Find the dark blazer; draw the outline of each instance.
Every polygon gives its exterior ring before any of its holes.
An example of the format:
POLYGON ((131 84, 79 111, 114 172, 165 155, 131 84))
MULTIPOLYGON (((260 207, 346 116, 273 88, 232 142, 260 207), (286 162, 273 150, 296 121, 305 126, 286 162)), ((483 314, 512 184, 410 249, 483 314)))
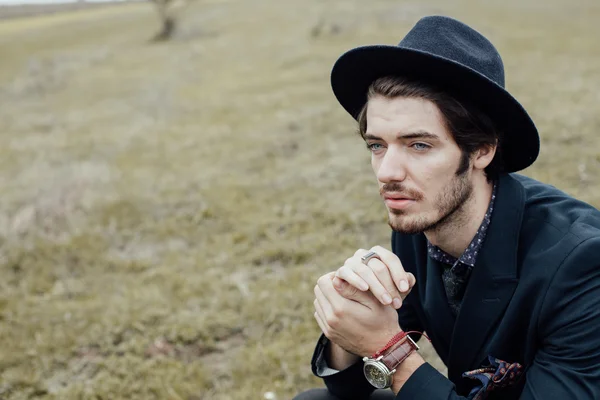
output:
MULTIPOLYGON (((476 381, 461 377, 462 373, 486 365, 489 355, 511 363, 520 362, 527 372, 515 386, 490 393, 488 399, 545 400, 549 399, 600 400, 600 212, 591 206, 569 196, 553 187, 519 175, 511 174, 500 178, 495 206, 486 238, 467 286, 460 312, 455 320, 450 311, 441 278, 442 266, 427 255, 426 240, 423 234, 411 235, 392 233, 392 247, 406 270, 415 274, 417 283, 399 311, 399 321, 403 330, 426 331, 439 355, 448 368, 448 379, 426 363, 413 374, 398 394, 397 399, 416 400, 465 399, 476 381)), ((342 399, 368 398, 373 389, 362 375, 362 360, 348 369, 323 378, 330 391, 342 399)), ((313 358, 313 373, 317 354, 323 349, 321 340, 313 358)))

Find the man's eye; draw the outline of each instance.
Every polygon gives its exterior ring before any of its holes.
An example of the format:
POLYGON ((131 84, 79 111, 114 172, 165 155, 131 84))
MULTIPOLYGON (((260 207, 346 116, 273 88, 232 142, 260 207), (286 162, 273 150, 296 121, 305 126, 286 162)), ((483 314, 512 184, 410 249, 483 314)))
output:
POLYGON ((422 143, 415 143, 411 146, 414 148, 419 151, 423 151, 429 149, 430 147, 429 145, 422 143))
POLYGON ((372 144, 367 143, 367 148, 372 151, 375 151, 381 149, 383 146, 381 144, 377 143, 370 143, 372 144))

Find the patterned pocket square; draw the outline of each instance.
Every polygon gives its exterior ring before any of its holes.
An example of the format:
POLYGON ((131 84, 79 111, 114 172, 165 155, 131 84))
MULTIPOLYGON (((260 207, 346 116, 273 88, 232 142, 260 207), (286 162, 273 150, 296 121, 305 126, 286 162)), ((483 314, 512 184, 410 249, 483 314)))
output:
POLYGON ((522 365, 518 363, 508 363, 502 360, 489 356, 488 358, 490 365, 485 367, 463 373, 462 376, 467 378, 480 380, 480 384, 471 390, 468 397, 471 400, 482 400, 486 399, 489 393, 495 390, 511 386, 517 383, 524 371, 522 365))

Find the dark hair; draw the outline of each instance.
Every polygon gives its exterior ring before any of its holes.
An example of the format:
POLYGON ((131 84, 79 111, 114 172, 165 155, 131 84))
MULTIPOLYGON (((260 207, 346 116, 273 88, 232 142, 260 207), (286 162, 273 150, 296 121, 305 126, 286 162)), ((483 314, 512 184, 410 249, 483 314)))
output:
MULTIPOLYGON (((461 162, 456 174, 462 174, 469 168, 469 156, 484 146, 497 146, 494 158, 484 171, 488 180, 495 180, 503 171, 504 167, 501 152, 502 134, 487 115, 479 110, 474 106, 464 101, 460 101, 438 88, 421 82, 413 81, 404 78, 391 76, 377 79, 369 87, 367 96, 368 100, 376 95, 380 95, 389 98, 401 97, 420 98, 433 102, 439 109, 443 117, 445 124, 462 152, 461 162)), ((358 114, 359 133, 364 138, 367 128, 367 120, 366 113, 368 101, 358 114)))

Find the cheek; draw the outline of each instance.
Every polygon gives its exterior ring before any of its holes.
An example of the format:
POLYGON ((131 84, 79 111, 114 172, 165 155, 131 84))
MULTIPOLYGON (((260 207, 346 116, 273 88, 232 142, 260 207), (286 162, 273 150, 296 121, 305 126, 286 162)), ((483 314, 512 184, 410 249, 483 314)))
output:
POLYGON ((419 188, 423 191, 427 200, 433 201, 437 198, 439 194, 454 177, 457 166, 446 158, 438 157, 440 158, 434 158, 425 164, 418 166, 414 164, 413 175, 414 179, 419 188))
POLYGON ((377 175, 381 162, 379 158, 374 156, 375 155, 371 154, 371 163, 372 169, 375 175, 377 175))

